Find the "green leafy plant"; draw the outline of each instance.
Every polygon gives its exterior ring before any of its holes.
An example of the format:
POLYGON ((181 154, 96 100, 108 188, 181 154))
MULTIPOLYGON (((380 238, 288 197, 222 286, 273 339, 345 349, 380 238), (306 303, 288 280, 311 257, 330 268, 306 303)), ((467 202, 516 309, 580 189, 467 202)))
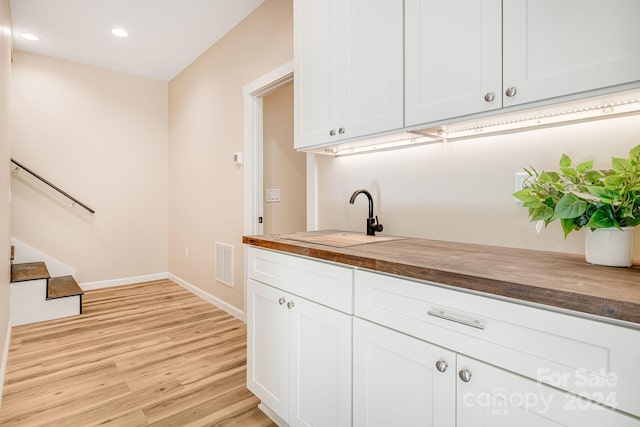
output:
POLYGON ((560 220, 565 238, 572 231, 587 227, 591 229, 633 227, 640 224, 640 144, 630 150, 628 158, 612 158, 611 168, 604 170, 593 170, 593 161, 587 161, 574 166, 570 157, 563 153, 559 162, 560 172, 538 171, 532 167, 524 169, 528 176, 525 180, 523 189, 513 194, 527 208, 531 221, 544 221, 545 226, 556 220, 560 220))

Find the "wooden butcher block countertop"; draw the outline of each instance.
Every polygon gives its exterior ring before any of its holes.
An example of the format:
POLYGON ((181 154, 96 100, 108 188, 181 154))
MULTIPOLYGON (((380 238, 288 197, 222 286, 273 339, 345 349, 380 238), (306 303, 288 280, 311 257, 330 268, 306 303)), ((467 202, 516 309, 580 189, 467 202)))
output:
POLYGON ((280 251, 416 279, 424 280, 544 305, 640 324, 640 266, 625 268, 596 266, 586 263, 583 256, 549 252, 412 238, 403 238, 391 240, 383 239, 369 245, 347 239, 344 247, 325 238, 327 234, 355 234, 346 232, 325 231, 278 235, 244 236, 243 243, 258 247, 280 251), (309 236, 317 241, 328 240, 322 244, 305 241, 309 236))

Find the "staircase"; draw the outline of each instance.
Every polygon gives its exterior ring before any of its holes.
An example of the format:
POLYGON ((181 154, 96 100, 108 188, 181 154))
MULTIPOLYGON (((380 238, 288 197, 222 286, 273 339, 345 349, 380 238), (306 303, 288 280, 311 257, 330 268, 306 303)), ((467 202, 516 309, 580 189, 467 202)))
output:
POLYGON ((11 288, 10 295, 11 321, 13 326, 21 325, 71 316, 82 314, 82 297, 84 293, 75 280, 71 275, 51 277, 45 262, 26 262, 13 264, 15 247, 11 245, 11 288))

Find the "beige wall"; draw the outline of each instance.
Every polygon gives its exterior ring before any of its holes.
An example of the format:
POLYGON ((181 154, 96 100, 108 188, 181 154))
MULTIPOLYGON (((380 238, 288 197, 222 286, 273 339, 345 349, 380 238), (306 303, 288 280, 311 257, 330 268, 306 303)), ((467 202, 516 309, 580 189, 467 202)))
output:
POLYGON ((263 185, 265 189, 281 189, 281 202, 264 202, 264 223, 263 232, 266 234, 299 232, 306 229, 306 154, 293 150, 293 83, 290 83, 263 98, 263 185))
MULTIPOLYGON (((11 52, 11 24, 9 0, 0 0, 0 202, 0 261, 0 309, 0 365, 5 351, 6 334, 9 321, 9 252, 9 240, 10 208, 7 202, 9 191, 10 170, 9 166, 10 146, 9 112, 10 100, 11 52)), ((0 377, 0 402, 2 393, 2 377, 0 377)))
POLYGON ((127 278, 167 271, 168 223, 167 203, 168 185, 167 158, 168 142, 168 83, 137 77, 22 52, 16 52, 12 75, 13 103, 12 132, 12 156, 97 211, 93 217, 78 207, 72 208, 53 193, 25 178, 13 176, 12 236, 77 269, 77 281, 82 282, 127 278))
MULTIPOLYGON (((529 221, 526 210, 516 204, 510 195, 514 190, 514 174, 530 164, 538 169, 557 170, 557 163, 562 153, 566 153, 577 162, 594 159, 597 167, 610 167, 610 156, 626 157, 630 148, 640 143, 640 115, 601 121, 449 143, 443 143, 400 150, 336 158, 318 156, 319 229, 331 228, 363 231, 367 212, 366 199, 359 199, 354 206, 348 204, 349 197, 356 188, 367 188, 373 193, 376 212, 387 234, 575 253, 583 253, 584 232, 572 233, 565 241, 559 224, 554 223, 538 235, 529 221)), ((640 261, 640 232, 636 230, 635 260, 640 261)))
POLYGON ((243 86, 292 59, 292 0, 268 0, 169 83, 169 272, 240 309, 244 308, 242 239, 243 229, 243 169, 232 163, 233 152, 243 151, 243 86), (214 245, 216 241, 233 245, 235 249, 234 270, 234 288, 215 282, 214 245), (185 248, 189 248, 189 258, 185 258, 185 248))

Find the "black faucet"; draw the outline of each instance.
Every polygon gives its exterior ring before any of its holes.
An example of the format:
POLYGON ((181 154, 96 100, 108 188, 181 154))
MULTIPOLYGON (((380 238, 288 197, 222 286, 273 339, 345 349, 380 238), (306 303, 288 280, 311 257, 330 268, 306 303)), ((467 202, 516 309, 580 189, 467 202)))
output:
POLYGON ((371 194, 367 190, 361 189, 355 191, 352 195, 349 201, 350 204, 354 204, 356 198, 360 193, 365 194, 368 199, 369 205, 369 211, 367 220, 366 231, 367 235, 375 236, 375 231, 381 232, 383 229, 383 225, 378 222, 377 216, 374 217, 373 212, 373 200, 371 194))

